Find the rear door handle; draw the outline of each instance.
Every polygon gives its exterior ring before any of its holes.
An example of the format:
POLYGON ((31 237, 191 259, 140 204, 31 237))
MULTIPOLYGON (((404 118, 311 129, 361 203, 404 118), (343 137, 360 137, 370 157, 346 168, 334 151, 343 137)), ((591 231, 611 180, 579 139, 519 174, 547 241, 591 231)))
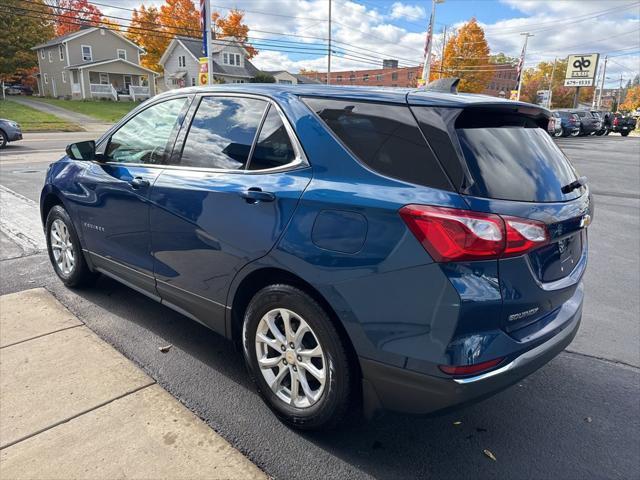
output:
POLYGON ((141 177, 135 177, 129 182, 132 187, 132 188, 137 189, 145 187, 145 188, 150 186, 150 182, 147 180, 141 177))
POLYGON ((275 194, 268 192, 263 191, 259 188, 253 187, 245 191, 243 191, 239 194, 249 203, 254 204, 260 202, 271 202, 275 200, 275 194))

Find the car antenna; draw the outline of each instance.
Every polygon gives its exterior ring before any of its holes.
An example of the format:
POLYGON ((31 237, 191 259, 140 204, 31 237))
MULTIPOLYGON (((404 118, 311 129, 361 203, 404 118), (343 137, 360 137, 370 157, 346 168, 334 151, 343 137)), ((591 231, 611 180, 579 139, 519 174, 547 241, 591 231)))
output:
POLYGON ((425 85, 424 89, 428 91, 432 91, 457 94, 457 87, 461 79, 457 77, 445 77, 447 78, 438 79, 431 82, 425 85))

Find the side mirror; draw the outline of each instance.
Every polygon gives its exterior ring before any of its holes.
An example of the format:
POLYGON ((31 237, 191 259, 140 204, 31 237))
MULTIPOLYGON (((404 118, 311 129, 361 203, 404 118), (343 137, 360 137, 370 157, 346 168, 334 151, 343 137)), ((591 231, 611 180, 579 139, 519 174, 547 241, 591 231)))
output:
POLYGON ((72 159, 77 160, 94 160, 96 156, 96 150, 95 141, 91 140, 89 141, 85 141, 73 143, 66 147, 66 152, 68 156, 72 159))

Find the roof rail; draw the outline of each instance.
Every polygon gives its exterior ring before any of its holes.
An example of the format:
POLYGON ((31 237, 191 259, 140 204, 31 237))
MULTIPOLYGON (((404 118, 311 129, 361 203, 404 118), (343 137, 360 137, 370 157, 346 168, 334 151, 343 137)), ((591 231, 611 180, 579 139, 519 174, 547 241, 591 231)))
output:
POLYGON ((456 77, 448 77, 436 80, 435 80, 425 85, 424 90, 432 91, 457 94, 457 88, 460 78, 456 77))

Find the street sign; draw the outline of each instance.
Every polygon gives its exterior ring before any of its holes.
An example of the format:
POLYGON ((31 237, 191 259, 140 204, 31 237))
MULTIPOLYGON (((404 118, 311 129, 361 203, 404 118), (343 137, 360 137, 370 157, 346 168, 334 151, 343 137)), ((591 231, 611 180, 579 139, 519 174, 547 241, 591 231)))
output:
POLYGON ((539 90, 538 89, 537 94, 536 104, 543 106, 549 105, 548 104, 550 96, 550 90, 539 90))
POLYGON ((200 57, 199 60, 199 64, 198 85, 208 85, 208 74, 209 76, 208 67, 208 57, 200 57))
POLYGON ((593 86, 599 57, 599 53, 593 53, 591 54, 581 54, 569 55, 566 72, 564 86, 573 87, 593 86))

